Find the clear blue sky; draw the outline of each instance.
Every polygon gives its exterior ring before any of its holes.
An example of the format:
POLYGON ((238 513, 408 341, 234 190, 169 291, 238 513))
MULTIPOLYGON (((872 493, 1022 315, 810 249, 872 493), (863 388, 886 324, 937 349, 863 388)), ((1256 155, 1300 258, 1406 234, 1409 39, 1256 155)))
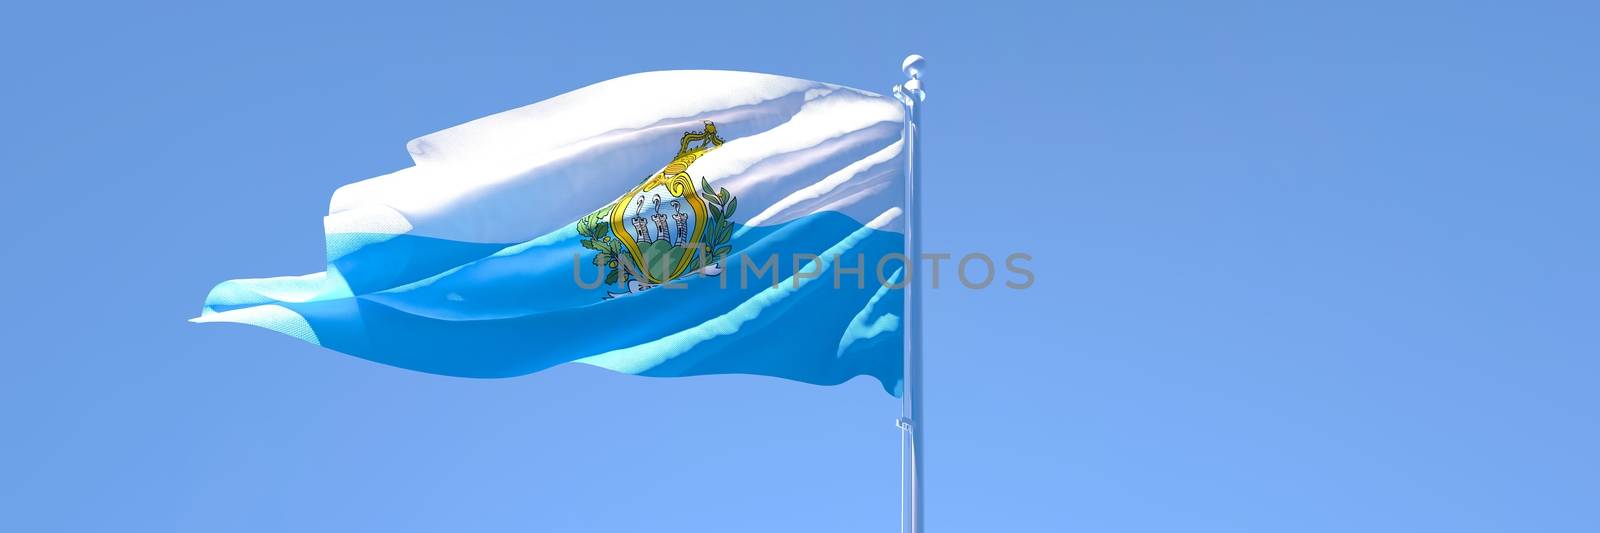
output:
POLYGON ((498 382, 444 378, 375 365, 252 327, 189 325, 206 291, 220 279, 321 269, 320 217, 335 186, 407 166, 406 139, 615 76, 669 67, 756 70, 887 91, 909 51, 931 58, 926 136, 928 249, 1033 253, 1037 283, 1030 291, 942 289, 928 296, 929 521, 933 531, 1595 531, 1600 525, 1600 342, 1597 338, 1600 93, 1592 3, 1469 6, 1462 2, 1342 2, 1330 7, 1256 2, 1028 6, 988 2, 900 8, 812 2, 726 8, 695 2, 333 5, 255 1, 248 5, 12 5, 1 21, 0 143, 4 353, 0 384, 0 531, 893 531, 897 524, 897 404, 867 378, 830 388, 745 376, 650 380, 576 366, 498 382))

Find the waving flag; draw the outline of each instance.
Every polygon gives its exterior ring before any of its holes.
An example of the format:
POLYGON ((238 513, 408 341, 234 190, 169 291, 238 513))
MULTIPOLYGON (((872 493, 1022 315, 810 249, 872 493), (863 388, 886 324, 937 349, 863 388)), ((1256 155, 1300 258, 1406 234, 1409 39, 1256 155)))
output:
POLYGON ((341 187, 334 193, 326 220, 327 270, 302 276, 228 280, 212 289, 196 322, 248 323, 369 360, 430 373, 471 377, 514 377, 572 361, 649 377, 732 373, 759 374, 819 384, 838 384, 860 374, 875 377, 890 394, 901 394, 903 295, 904 108, 895 99, 841 86, 763 74, 719 71, 664 71, 625 76, 415 139, 407 145, 415 166, 341 187))

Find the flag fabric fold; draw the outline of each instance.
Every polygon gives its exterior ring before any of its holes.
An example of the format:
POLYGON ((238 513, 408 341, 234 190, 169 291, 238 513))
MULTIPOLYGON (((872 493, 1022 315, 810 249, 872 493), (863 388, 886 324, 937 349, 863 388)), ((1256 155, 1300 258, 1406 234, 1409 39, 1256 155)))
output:
POLYGON ((407 143, 415 166, 341 187, 333 195, 325 222, 326 269, 300 276, 229 280, 212 289, 196 322, 231 322, 259 326, 358 357, 418 371, 465 377, 514 377, 572 361, 632 374, 663 377, 732 373, 765 375, 818 384, 837 384, 861 375, 874 377, 892 395, 900 392, 904 267, 901 213, 904 195, 903 108, 891 98, 836 85, 762 74, 720 71, 662 71, 625 76, 424 136, 407 143))

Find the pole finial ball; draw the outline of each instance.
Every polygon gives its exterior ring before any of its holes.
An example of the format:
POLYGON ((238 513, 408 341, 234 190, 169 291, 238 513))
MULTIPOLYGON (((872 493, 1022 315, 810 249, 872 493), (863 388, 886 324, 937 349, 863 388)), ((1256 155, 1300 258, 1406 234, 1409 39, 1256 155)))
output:
POLYGON ((902 70, 910 79, 920 79, 922 70, 926 67, 926 60, 921 55, 913 54, 906 57, 902 64, 902 70))

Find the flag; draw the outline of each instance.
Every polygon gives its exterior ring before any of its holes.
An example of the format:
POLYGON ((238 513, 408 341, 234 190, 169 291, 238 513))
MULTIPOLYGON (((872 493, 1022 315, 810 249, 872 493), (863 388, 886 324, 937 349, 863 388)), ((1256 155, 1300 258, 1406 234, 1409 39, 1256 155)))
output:
POLYGON ((905 269, 903 105, 891 98, 847 87, 765 74, 722 71, 661 71, 620 77, 414 139, 407 144, 414 166, 337 188, 325 219, 326 269, 309 275, 225 281, 209 292, 197 322, 247 323, 368 360, 428 373, 485 378, 518 376, 573 361, 637 375, 665 377, 731 373, 764 375, 818 384, 838 384, 860 375, 875 377, 889 394, 901 395, 905 269))

